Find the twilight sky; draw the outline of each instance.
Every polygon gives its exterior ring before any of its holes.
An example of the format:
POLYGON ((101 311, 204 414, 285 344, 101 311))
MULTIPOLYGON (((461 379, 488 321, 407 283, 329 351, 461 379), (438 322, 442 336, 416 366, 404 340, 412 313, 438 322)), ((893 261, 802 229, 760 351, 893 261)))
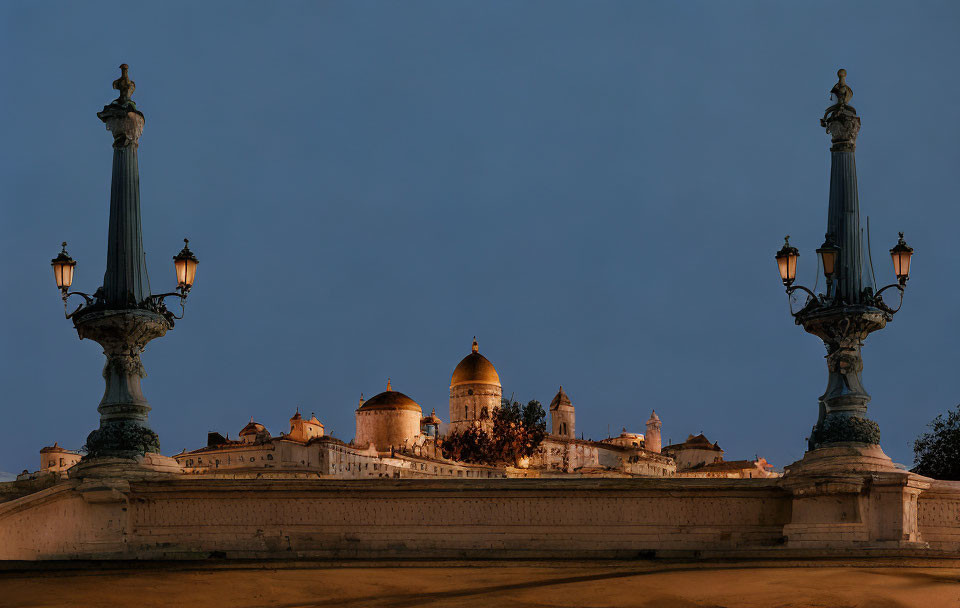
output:
POLYGON ((144 353, 152 421, 166 455, 202 446, 210 429, 235 435, 252 415, 278 435, 297 406, 318 416, 336 437, 352 439, 357 397, 383 391, 386 381, 447 420, 448 379, 475 336, 501 375, 505 394, 548 402, 562 383, 577 408, 577 431, 597 440, 624 427, 641 432, 652 407, 663 419, 665 442, 703 431, 734 459, 764 455, 779 468, 801 457, 826 381, 823 344, 792 323, 773 259, 785 233, 801 251, 799 282, 815 282, 815 251, 826 228, 830 139, 819 126, 838 67, 845 67, 863 125, 857 151, 862 214, 870 216, 875 272, 883 285, 894 280, 887 251, 901 229, 917 253, 905 304, 893 322, 866 341, 864 379, 885 450, 896 462, 911 463, 913 439, 933 417, 960 402, 957 258, 960 16, 957 3, 617 2, 441 2, 3 3, 0 7, 0 110, 5 118, 0 149, 0 278, 7 287, 0 355, 4 440, 0 445, 0 471, 36 470, 41 447, 55 442, 77 449, 97 424, 103 355, 65 320, 49 264, 64 239, 78 264, 74 288, 93 293, 104 273, 112 139, 94 114, 117 95, 109 86, 126 61, 147 123, 139 150, 144 238, 155 292, 174 287, 172 259, 186 235, 201 262, 185 319, 144 353))

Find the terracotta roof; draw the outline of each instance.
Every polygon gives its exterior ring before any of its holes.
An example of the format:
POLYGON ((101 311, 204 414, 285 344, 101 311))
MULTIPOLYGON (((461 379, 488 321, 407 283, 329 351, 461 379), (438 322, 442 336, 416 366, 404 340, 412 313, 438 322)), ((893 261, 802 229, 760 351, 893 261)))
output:
POLYGON ((253 435, 266 431, 266 428, 261 424, 253 421, 252 417, 251 420, 239 433, 240 436, 253 435))
POLYGON ((757 462, 746 460, 739 460, 737 461, 723 461, 711 463, 701 463, 685 470, 689 471, 694 470, 725 471, 736 471, 757 469, 757 462))
POLYGON ((439 425, 443 422, 436 416, 435 410, 436 409, 432 410, 430 415, 421 419, 421 424, 432 424, 439 425))
POLYGON ((58 453, 64 453, 77 454, 77 452, 60 447, 56 441, 53 446, 47 446, 41 449, 39 453, 49 453, 53 452, 58 453))
POLYGON ((672 449, 700 449, 718 451, 723 451, 716 442, 711 443, 702 433, 696 436, 690 435, 684 443, 680 444, 674 444, 664 447, 663 450, 672 449))

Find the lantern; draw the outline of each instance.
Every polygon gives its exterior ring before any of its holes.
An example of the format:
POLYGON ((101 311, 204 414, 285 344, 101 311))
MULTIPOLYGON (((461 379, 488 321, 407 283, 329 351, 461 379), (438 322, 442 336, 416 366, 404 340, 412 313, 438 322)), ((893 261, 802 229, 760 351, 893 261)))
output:
POLYGON ((188 239, 184 238, 185 244, 183 248, 174 258, 178 287, 184 293, 190 290, 194 282, 198 261, 194 254, 188 249, 188 239))
POLYGON ((51 263, 54 273, 57 286, 64 293, 71 287, 76 263, 69 255, 66 250, 67 242, 62 242, 62 250, 56 258, 52 259, 51 263))
POLYGON ((789 235, 785 237, 785 244, 776 254, 776 258, 781 279, 786 287, 790 287, 796 277, 796 270, 799 254, 798 250, 789 244, 789 235))
POLYGON ((894 267, 895 274, 900 284, 904 285, 909 278, 911 259, 914 250, 906 244, 903 237, 903 232, 900 232, 898 242, 890 251, 894 267))
POLYGON ((832 278, 836 269, 836 263, 839 251, 833 242, 830 234, 826 234, 824 243, 816 250, 821 259, 822 264, 825 277, 828 279, 832 278))

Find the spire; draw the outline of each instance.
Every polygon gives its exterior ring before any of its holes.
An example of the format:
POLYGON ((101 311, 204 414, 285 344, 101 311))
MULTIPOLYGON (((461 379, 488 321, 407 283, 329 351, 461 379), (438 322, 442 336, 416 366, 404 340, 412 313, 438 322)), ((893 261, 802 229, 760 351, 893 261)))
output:
POLYGON ((139 175, 137 151, 139 138, 143 131, 144 117, 130 97, 135 89, 135 83, 127 75, 128 66, 124 63, 121 67, 121 77, 113 82, 113 88, 120 91, 120 96, 97 114, 114 136, 108 240, 107 263, 102 289, 101 301, 107 309, 138 308, 150 295, 142 238, 139 186, 139 175))
POLYGON ((358 407, 363 405, 365 400, 364 399, 363 393, 361 391, 361 395, 360 395, 358 407))
POLYGON ((856 138, 860 129, 860 118, 849 104, 854 92, 846 83, 846 71, 841 68, 838 72, 838 81, 831 90, 831 96, 837 101, 825 111, 821 124, 831 137, 831 170, 827 232, 827 238, 833 242, 839 250, 835 271, 836 295, 843 303, 851 305, 859 304, 864 286, 863 266, 864 261, 855 159, 856 138))
POLYGON ((388 391, 392 391, 392 387, 390 378, 388 376, 387 382, 387 386, 386 390, 388 391))
POLYGON ((561 384, 559 388, 557 393, 551 402, 548 409, 553 410, 557 409, 563 406, 572 407, 572 403, 568 396, 563 389, 561 384))
POLYGON ((472 352, 474 353, 478 353, 478 344, 476 336, 474 336, 472 346, 472 352))

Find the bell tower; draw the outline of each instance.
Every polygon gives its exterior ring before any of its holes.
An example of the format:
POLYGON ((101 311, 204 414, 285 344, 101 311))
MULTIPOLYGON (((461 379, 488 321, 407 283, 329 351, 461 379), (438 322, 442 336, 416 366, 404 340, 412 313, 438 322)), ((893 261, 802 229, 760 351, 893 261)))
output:
POLYGON ((575 438, 575 410, 569 398, 560 385, 558 392, 551 402, 549 408, 551 420, 551 434, 555 436, 569 438, 575 438))

